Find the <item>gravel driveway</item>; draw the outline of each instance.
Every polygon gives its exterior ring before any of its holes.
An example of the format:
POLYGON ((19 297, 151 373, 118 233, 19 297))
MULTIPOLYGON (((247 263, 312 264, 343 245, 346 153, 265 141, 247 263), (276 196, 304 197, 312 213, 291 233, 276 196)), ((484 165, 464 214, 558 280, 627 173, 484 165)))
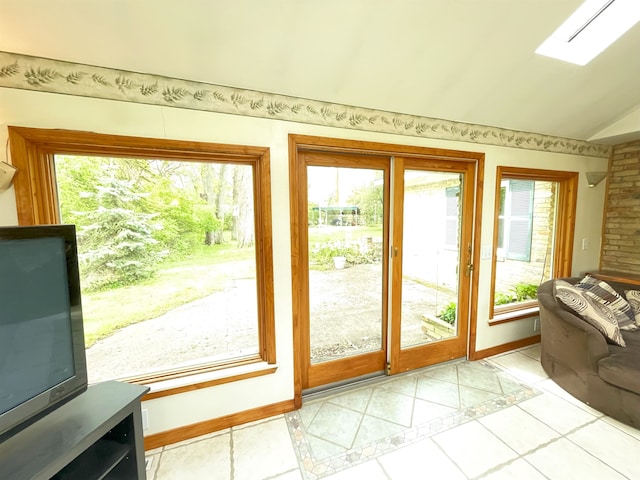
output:
MULTIPOLYGON (((200 363, 203 358, 219 359, 230 352, 250 354, 255 352, 257 334, 254 295, 255 281, 240 279, 230 283, 227 289, 174 309, 159 317, 122 328, 112 335, 97 342, 87 350, 89 381, 94 382, 155 370, 183 366, 191 362, 200 363)), ((312 357, 315 361, 332 359, 350 353, 378 349, 380 344, 380 301, 382 286, 377 265, 357 265, 340 270, 310 271, 312 334, 312 357)), ((425 336, 420 327, 421 314, 436 309, 433 290, 416 283, 407 283, 403 290, 403 300, 411 305, 403 310, 403 345, 425 340, 425 336)))

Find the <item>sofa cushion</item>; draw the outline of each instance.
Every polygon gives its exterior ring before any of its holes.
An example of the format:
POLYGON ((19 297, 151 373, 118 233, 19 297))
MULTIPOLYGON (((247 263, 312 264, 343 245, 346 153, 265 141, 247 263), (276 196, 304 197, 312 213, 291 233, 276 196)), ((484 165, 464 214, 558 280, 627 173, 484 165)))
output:
MULTIPOLYGON (((623 337, 627 346, 627 347, 631 348, 640 353, 640 330, 635 331, 621 331, 623 337)), ((619 348, 612 345, 609 347, 615 348, 619 348)), ((619 350, 625 351, 622 349, 619 350)))
POLYGON ((563 303, 569 307, 581 317, 597 329, 611 342, 622 347, 626 346, 624 339, 622 336, 616 317, 611 308, 606 304, 599 301, 592 292, 573 285, 563 280, 556 280, 555 286, 556 296, 563 303))
POLYGON ((640 329, 640 290, 625 290, 624 292, 627 300, 631 307, 635 317, 636 326, 640 329))
POLYGON ((599 362, 599 366, 598 373, 601 379, 611 384, 623 389, 628 390, 640 395, 640 351, 629 348, 621 352, 615 353, 603 358, 599 362))
POLYGON ((606 282, 589 275, 580 280, 575 286, 591 293, 593 298, 600 303, 609 307, 615 316, 620 330, 637 330, 639 327, 635 320, 635 313, 628 301, 606 282))

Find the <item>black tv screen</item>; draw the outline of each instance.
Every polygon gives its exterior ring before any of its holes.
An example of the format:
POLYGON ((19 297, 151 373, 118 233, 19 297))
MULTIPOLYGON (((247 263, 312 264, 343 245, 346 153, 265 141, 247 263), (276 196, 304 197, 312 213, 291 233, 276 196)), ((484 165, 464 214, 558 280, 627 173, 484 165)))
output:
POLYGON ((0 440, 12 430, 28 424, 86 389, 87 380, 75 228, 71 224, 28 227, 0 227, 0 440))

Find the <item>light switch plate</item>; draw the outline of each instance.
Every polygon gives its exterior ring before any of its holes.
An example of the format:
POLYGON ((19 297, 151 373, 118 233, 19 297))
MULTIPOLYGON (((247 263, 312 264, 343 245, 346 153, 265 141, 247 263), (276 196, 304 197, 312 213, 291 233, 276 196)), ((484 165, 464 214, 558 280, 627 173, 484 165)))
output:
POLYGON ((582 250, 588 250, 589 248, 589 242, 587 237, 586 237, 582 239, 582 250))
POLYGON ((11 165, 5 162, 0 162, 0 191, 6 191, 10 186, 17 169, 11 165))

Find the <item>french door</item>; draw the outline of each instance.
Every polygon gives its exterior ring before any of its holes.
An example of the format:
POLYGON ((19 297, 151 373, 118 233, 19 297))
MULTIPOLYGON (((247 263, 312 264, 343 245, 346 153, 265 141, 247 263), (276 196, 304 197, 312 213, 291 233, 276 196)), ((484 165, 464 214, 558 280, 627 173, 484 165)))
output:
POLYGON ((303 166, 299 171, 300 194, 300 225, 308 225, 300 229, 301 299, 301 345, 303 388, 315 387, 384 370, 387 361, 389 266, 387 255, 389 248, 390 161, 384 157, 308 152, 301 152, 299 156, 303 166))
POLYGON ((475 163, 426 156, 408 157, 306 150, 297 152, 296 187, 299 274, 295 284, 298 292, 297 342, 301 389, 309 389, 381 372, 392 374, 464 356, 467 350, 475 173, 475 163))
POLYGON ((391 312, 388 373, 393 374, 465 356, 467 352, 471 272, 473 268, 472 241, 473 209, 475 165, 440 159, 393 157, 393 174, 392 244, 389 257, 391 264, 391 312))

